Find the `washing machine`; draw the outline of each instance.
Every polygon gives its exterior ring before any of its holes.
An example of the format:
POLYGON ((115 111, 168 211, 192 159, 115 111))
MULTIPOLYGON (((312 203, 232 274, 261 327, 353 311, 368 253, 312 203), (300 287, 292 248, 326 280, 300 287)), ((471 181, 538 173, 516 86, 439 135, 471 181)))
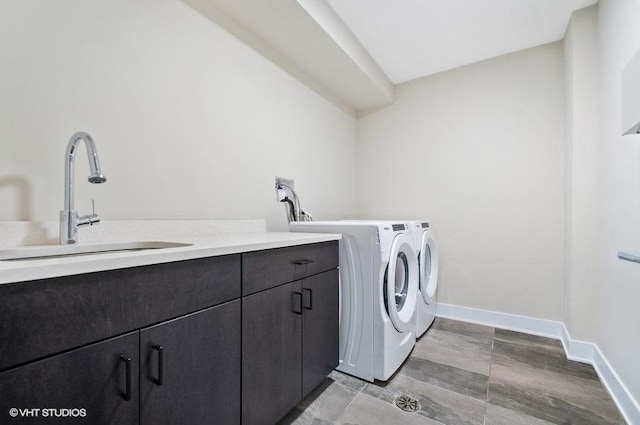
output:
POLYGON ((419 274, 419 288, 416 309, 415 331, 417 339, 423 335, 433 322, 436 315, 436 292, 438 280, 438 252, 436 243, 430 223, 426 220, 410 222, 413 232, 415 250, 418 256, 419 274))
POLYGON ((410 353, 415 343, 415 317, 419 283, 417 253, 415 252, 412 229, 407 223, 380 221, 315 221, 311 222, 292 222, 289 227, 291 231, 311 233, 339 233, 343 235, 339 243, 340 293, 339 347, 339 363, 338 370, 371 382, 378 380, 386 381, 399 368, 410 353))

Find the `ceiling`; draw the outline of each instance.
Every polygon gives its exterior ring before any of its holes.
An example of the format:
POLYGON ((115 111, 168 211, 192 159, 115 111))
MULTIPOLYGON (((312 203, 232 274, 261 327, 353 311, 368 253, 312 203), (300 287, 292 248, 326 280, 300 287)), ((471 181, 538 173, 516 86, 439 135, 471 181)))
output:
POLYGON ((572 12, 596 3, 597 0, 364 0, 328 0, 329 4, 394 84, 400 83, 439 72, 501 55, 556 41, 562 40, 572 12))
POLYGON ((595 4, 598 0, 181 0, 223 28, 297 79, 348 113, 384 106, 393 102, 395 84, 498 56, 563 39, 572 11, 595 4))

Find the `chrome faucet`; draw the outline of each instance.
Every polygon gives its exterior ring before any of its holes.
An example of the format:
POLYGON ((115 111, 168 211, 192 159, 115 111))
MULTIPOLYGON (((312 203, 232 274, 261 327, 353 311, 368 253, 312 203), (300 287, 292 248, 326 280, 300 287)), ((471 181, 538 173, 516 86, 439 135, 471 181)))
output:
POLYGON ((100 220, 99 216, 95 212, 95 205, 93 213, 83 216, 78 216, 78 212, 74 208, 74 161, 78 145, 81 140, 85 141, 91 173, 88 178, 89 183, 97 184, 105 182, 106 178, 102 173, 95 144, 90 135, 85 132, 77 132, 71 138, 68 143, 65 156, 65 177, 64 200, 64 209, 60 213, 60 245, 74 244, 77 243, 77 234, 78 226, 98 224, 100 220))
POLYGON ((301 208, 299 199, 293 188, 293 180, 276 177, 276 182, 275 186, 279 201, 287 204, 287 213, 289 222, 300 221, 313 221, 312 216, 301 208), (291 199, 289 196, 290 193, 291 199))

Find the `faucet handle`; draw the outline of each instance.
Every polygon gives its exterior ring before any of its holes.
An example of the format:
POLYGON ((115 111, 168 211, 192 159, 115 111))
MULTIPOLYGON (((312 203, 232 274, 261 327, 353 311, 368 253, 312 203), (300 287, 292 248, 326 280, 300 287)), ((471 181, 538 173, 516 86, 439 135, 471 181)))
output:
POLYGON ((95 209, 95 199, 92 199, 92 214, 84 215, 86 216, 81 216, 77 218, 77 226, 81 226, 98 224, 100 222, 100 218, 98 214, 96 214, 95 209))

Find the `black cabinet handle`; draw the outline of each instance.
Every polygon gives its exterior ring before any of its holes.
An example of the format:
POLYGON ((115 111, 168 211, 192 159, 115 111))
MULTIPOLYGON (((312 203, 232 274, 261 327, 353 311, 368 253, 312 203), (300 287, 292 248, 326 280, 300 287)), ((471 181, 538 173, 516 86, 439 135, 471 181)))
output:
POLYGON ((293 298, 292 296, 293 304, 293 309, 294 313, 301 315, 302 315, 303 311, 302 310, 303 306, 302 305, 302 299, 303 297, 301 292, 293 292, 293 298))
POLYGON ((158 359, 157 378, 152 378, 152 381, 158 386, 162 386, 163 384, 163 347, 160 345, 153 345, 152 348, 157 351, 158 355, 158 359))
POLYGON ((294 260, 292 263, 296 265, 304 265, 309 264, 314 262, 314 260, 310 259, 297 259, 299 260, 294 260))
POLYGON ((131 401, 132 388, 131 363, 131 358, 121 355, 119 360, 125 363, 125 392, 121 393, 121 397, 126 401, 131 401))
POLYGON ((307 300, 308 298, 308 305, 307 303, 303 303, 303 307, 308 310, 312 310, 312 299, 313 293, 312 295, 312 290, 308 288, 303 288, 303 293, 308 295, 307 300))

